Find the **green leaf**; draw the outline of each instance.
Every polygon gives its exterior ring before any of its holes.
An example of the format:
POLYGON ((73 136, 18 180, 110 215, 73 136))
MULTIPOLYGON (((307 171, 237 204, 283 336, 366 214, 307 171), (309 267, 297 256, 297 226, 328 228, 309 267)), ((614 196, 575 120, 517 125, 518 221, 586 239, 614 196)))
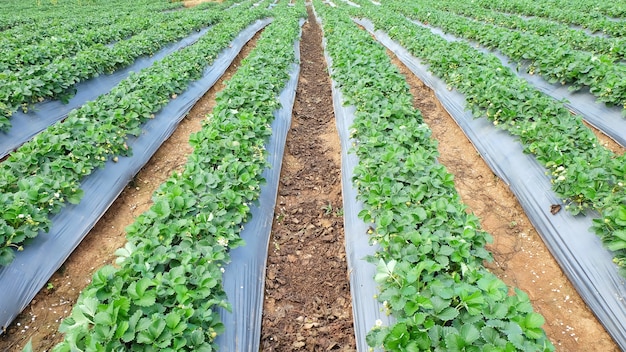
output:
POLYGON ((425 209, 421 207, 418 207, 414 209, 415 216, 416 215, 418 218, 419 222, 422 222, 427 219, 427 214, 425 209))
POLYGON ((443 335, 446 346, 446 352, 462 352, 463 347, 465 347, 465 341, 461 335, 459 334, 458 330, 452 327, 443 327, 443 335))
POLYGON ((128 330, 130 325, 131 324, 127 321, 122 320, 117 322, 117 328, 114 335, 115 339, 121 339, 125 334, 128 330))
POLYGON ((513 322, 508 322, 503 332, 505 333, 507 337, 509 342, 513 343, 516 347, 522 349, 524 341, 523 332, 521 328, 517 323, 513 322))
POLYGON ((15 257, 14 251, 9 247, 3 247, 5 248, 0 248, 0 267, 8 265, 12 262, 15 257))
POLYGON ((387 281, 388 279, 392 277, 393 273, 393 271, 397 263, 395 260, 391 260, 389 263, 385 263, 385 261, 381 258, 377 266, 377 273, 375 276, 375 281, 379 283, 383 283, 387 281))
POLYGON ((533 312, 527 315, 524 319, 522 328, 526 336, 531 339, 539 339, 544 336, 544 332, 541 327, 545 322, 543 316, 537 313, 533 312))
POLYGON ((67 199, 69 203, 74 204, 79 204, 84 194, 84 191, 81 189, 77 189, 76 192, 73 193, 67 196, 67 199))
POLYGON ((611 236, 606 236, 604 242, 607 248, 612 251, 616 251, 626 249, 626 231, 621 230, 617 230, 612 232, 611 236))
POLYGON ((405 323, 397 323, 391 327, 391 331, 386 338, 384 344, 385 348, 391 350, 399 350, 403 346, 405 346, 409 339, 409 335, 407 327, 405 323))
POLYGON ((432 346, 435 347, 439 346, 444 333, 443 330, 443 326, 439 325, 436 325, 431 327, 428 331, 428 335, 432 343, 432 346))
POLYGON ((191 346, 199 346, 203 344, 205 340, 204 334, 203 334, 202 330, 195 330, 191 333, 191 337, 190 342, 191 346))
POLYGON ((180 315, 174 312, 172 312, 166 315, 165 321, 168 328, 173 329, 180 323, 181 319, 180 315))
POLYGON ((136 282, 132 282, 129 286, 127 290, 129 297, 133 299, 133 303, 140 306, 144 307, 148 307, 154 305, 156 300, 156 292, 153 290, 148 290, 149 286, 154 286, 154 281, 147 278, 143 278, 136 282))
POLYGON ((106 311, 102 311, 98 313, 97 313, 94 319, 94 323, 100 325, 111 326, 115 324, 115 321, 113 316, 110 312, 106 311))
POLYGON ((162 319, 161 318, 157 318, 150 326, 148 330, 152 336, 155 336, 155 340, 163 332, 166 326, 166 322, 162 319))
POLYGON ((369 223, 371 219, 370 211, 365 209, 363 210, 362 210, 358 213, 358 217, 364 221, 365 223, 369 223))
POLYGON ((170 205, 169 204, 166 200, 162 199, 158 201, 150 208, 156 214, 158 219, 164 219, 168 217, 171 213, 170 205))
POLYGON ((621 205, 619 208, 618 213, 616 219, 616 223, 619 225, 625 226, 626 224, 626 206, 621 205))
POLYGON ((29 339, 28 343, 26 344, 22 350, 22 352, 33 352, 32 341, 32 339, 29 339))
POLYGON ((453 307, 448 307, 436 315, 438 318, 444 321, 449 321, 457 317, 459 314, 458 310, 457 310, 453 307))
POLYGON ((185 338, 181 337, 175 337, 173 341, 172 347, 174 351, 179 351, 183 349, 186 345, 187 341, 185 338))
POLYGON ((375 347, 382 346, 389 332, 387 327, 382 327, 378 328, 375 328, 369 331, 366 336, 366 341, 369 346, 375 347))
POLYGON ((407 301, 404 307, 405 314, 408 316, 414 316, 416 312, 420 309, 420 304, 417 303, 417 302, 410 300, 408 301, 407 301))
POLYGON ((545 322, 544 317, 540 314, 533 312, 528 314, 527 314, 524 320, 524 326, 528 328, 540 328, 545 322))
POLYGON ((470 295, 461 294, 460 297, 461 300, 465 306, 469 314, 474 315, 480 314, 483 310, 484 298, 481 291, 478 290, 470 295))
POLYGON ((489 274, 484 276, 478 280, 477 284, 479 288, 486 292, 491 298, 495 300, 500 300, 507 296, 508 289, 505 284, 494 275, 489 274))
POLYGON ((497 303, 491 302, 486 308, 484 312, 483 312, 485 316, 486 317, 490 319, 502 319, 507 315, 508 311, 508 307, 506 304, 502 303, 497 303))
POLYGON ((461 335, 467 344, 471 344, 479 338, 480 338, 480 332, 474 325, 468 324, 461 326, 460 333, 461 335))
POLYGON ((442 298, 438 296, 434 296, 430 298, 430 299, 433 309, 435 313, 439 313, 442 311, 446 308, 450 306, 450 302, 449 300, 445 300, 442 298))
POLYGON ((418 343, 418 341, 411 341, 405 347, 405 351, 410 352, 419 352, 423 350, 424 349, 421 349, 418 343))
MULTIPOLYGON (((139 323, 141 316, 142 318, 142 310, 138 310, 129 318, 128 323, 128 328, 122 337, 122 341, 126 342, 127 343, 134 340, 135 338, 135 334, 138 329, 138 321, 139 323)), ((149 319, 145 319, 148 323, 149 323, 149 319)))
MULTIPOLYGON (((84 317, 87 322, 92 323, 94 318, 97 313, 99 301, 95 298, 91 297, 86 297, 79 303, 75 307, 79 313, 78 316, 80 317, 84 317)), ((82 322, 74 316, 78 324, 82 322)))
POLYGON ((506 343, 506 342, 501 336, 499 332, 494 328, 489 326, 485 326, 480 330, 480 334, 482 337, 486 342, 495 346, 503 347, 506 343))
POLYGON ((439 255, 446 256, 450 256, 453 252, 454 254, 454 249, 451 247, 447 245, 442 245, 444 246, 441 246, 438 252, 439 255))
POLYGON ((384 211, 381 215, 379 221, 379 226, 383 228, 384 228, 390 225, 393 221, 393 219, 394 215, 392 211, 388 210, 389 211, 384 211))

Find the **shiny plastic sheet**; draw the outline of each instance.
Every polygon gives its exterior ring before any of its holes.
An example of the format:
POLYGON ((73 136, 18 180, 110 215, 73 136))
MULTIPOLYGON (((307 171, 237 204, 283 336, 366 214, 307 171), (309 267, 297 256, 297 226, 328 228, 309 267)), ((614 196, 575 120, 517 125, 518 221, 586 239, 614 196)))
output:
MULTIPOLYGON (((224 267, 223 286, 232 307, 231 313, 224 309, 219 310, 222 322, 226 328, 224 333, 215 339, 220 351, 259 351, 263 302, 265 285, 265 275, 270 237, 287 134, 290 128, 293 109, 300 70, 300 40, 294 42, 295 61, 290 70, 290 77, 279 97, 281 108, 274 112, 274 120, 271 125, 272 134, 266 146, 270 168, 265 169, 262 175, 266 182, 261 188, 258 204, 251 205, 251 218, 239 235, 245 240, 245 245, 234 249, 230 252, 231 262, 224 267)), ((305 22, 301 19, 300 26, 305 22)))
POLYGON ((65 118, 70 111, 81 106, 87 102, 95 99, 99 96, 108 92, 133 72, 137 72, 151 65, 155 62, 162 59, 171 53, 193 44, 203 36, 211 27, 207 27, 190 35, 178 42, 165 47, 152 56, 146 56, 136 59, 134 63, 109 75, 102 75, 84 82, 79 83, 74 87, 78 93, 65 104, 58 100, 48 100, 34 105, 33 109, 26 113, 19 110, 11 116, 11 128, 6 132, 0 132, 0 158, 5 156, 49 126, 65 118))
POLYGON ((52 226, 49 233, 42 233, 26 246, 22 252, 17 253, 15 260, 8 266, 0 268, 0 332, 4 331, 15 317, 29 304, 32 299, 67 258, 131 180, 176 128, 178 124, 194 105, 214 84, 224 73, 247 42, 260 30, 270 23, 272 19, 258 20, 241 32, 233 41, 230 47, 222 51, 212 66, 205 69, 203 77, 190 85, 186 91, 173 100, 144 125, 142 133, 139 137, 129 139, 128 144, 132 149, 133 155, 129 157, 120 157, 117 163, 110 161, 106 163, 105 167, 96 171, 83 180, 81 187, 84 191, 84 197, 78 205, 69 205, 52 218, 52 226))
POLYGON ((553 216, 550 211, 551 205, 560 203, 560 199, 552 192, 549 178, 545 174, 545 168, 540 165, 532 155, 524 154, 521 144, 513 137, 505 131, 495 128, 491 122, 484 118, 474 119, 470 111, 465 110, 466 102, 464 96, 455 90, 448 91, 445 83, 428 72, 428 67, 381 31, 373 31, 373 24, 367 20, 354 20, 375 35, 378 40, 390 50, 418 77, 433 90, 440 101, 471 141, 492 170, 509 185, 545 243, 561 267, 581 296, 619 346, 626 349, 626 289, 625 279, 619 275, 617 266, 612 262, 612 255, 602 244, 600 240, 590 229, 594 216, 573 216, 564 210, 553 216))

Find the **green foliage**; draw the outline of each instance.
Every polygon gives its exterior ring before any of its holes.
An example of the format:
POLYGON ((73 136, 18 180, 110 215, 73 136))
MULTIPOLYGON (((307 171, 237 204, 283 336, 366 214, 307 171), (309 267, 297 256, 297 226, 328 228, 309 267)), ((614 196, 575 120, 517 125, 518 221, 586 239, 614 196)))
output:
MULTIPOLYGON (((511 296, 505 284, 483 267, 483 262, 492 258, 484 247, 492 237, 480 229, 478 218, 468 213, 454 187, 453 178, 437 160, 437 146, 419 111, 414 109, 406 80, 392 64, 383 47, 373 41, 369 34, 356 26, 342 8, 333 9, 316 1, 314 5, 322 19, 328 52, 332 60, 332 76, 344 96, 344 103, 356 106, 356 117, 352 130, 355 152, 359 158, 359 164, 354 171, 354 182, 365 208, 359 215, 364 221, 372 223, 371 241, 379 244, 380 250, 370 259, 376 266, 377 272, 374 278, 381 288, 378 298, 397 322, 390 327, 376 326, 367 336, 368 345, 394 351, 550 351, 554 348, 540 328, 544 319, 532 310, 528 296, 517 289, 511 296)), ((386 22, 390 16, 384 8, 371 6, 372 11, 381 22, 386 22)), ((353 15, 369 8, 363 0, 361 8, 351 8, 353 15)), ((389 20, 389 27, 397 25, 389 20)))
POLYGON ((259 197, 263 171, 267 164, 264 146, 271 132, 270 125, 274 110, 279 108, 278 95, 287 80, 290 66, 295 60, 293 44, 299 34, 298 16, 302 16, 302 4, 294 8, 283 5, 275 8, 276 19, 262 34, 253 50, 217 98, 217 105, 198 132, 189 139, 194 149, 181 173, 173 174, 154 194, 152 207, 127 228, 128 245, 118 251, 118 267, 106 266, 95 273, 92 282, 81 294, 69 317, 63 321, 60 329, 65 335, 65 340, 55 347, 55 351, 95 350, 118 351, 214 351, 214 338, 225 329, 216 310, 229 307, 222 285, 223 268, 229 260, 228 250, 243 244, 239 232, 250 215, 249 204, 259 197))
POLYGON ((401 13, 412 14, 417 10, 413 5, 398 1, 388 3, 390 10, 383 14, 379 11, 369 11, 363 16, 372 20, 378 29, 385 31, 414 55, 428 64, 430 70, 450 86, 465 95, 468 109, 472 110, 475 117, 486 117, 499 127, 518 137, 526 152, 534 155, 546 168, 556 194, 560 196, 566 204, 565 208, 574 215, 593 209, 602 215, 594 221, 593 230, 598 234, 609 249, 614 250, 614 261, 626 275, 626 240, 620 235, 626 231, 626 222, 619 220, 620 210, 626 203, 624 188, 626 181, 626 165, 624 156, 618 156, 602 146, 599 140, 583 123, 580 117, 572 116, 563 104, 542 93, 502 64, 495 56, 483 54, 465 42, 449 42, 403 17, 401 13))
POLYGON ((586 51, 573 49, 570 44, 555 36, 503 28, 493 24, 481 22, 456 15, 448 11, 441 11, 428 0, 418 0, 408 5, 404 2, 395 8, 401 12, 424 23, 440 28, 459 37, 474 40, 486 47, 500 51, 513 60, 520 62, 528 62, 528 73, 533 74, 540 74, 552 83, 570 84, 570 89, 575 91, 587 86, 591 94, 595 95, 598 101, 626 108, 626 67, 616 62, 617 58, 604 54, 598 54, 586 51))
POLYGON ((626 33, 626 29, 622 23, 614 21, 606 16, 623 17, 626 13, 626 5, 616 2, 612 3, 589 0, 577 1, 574 2, 565 0, 553 1, 549 3, 538 3, 531 0, 475 0, 474 3, 478 6, 503 12, 544 18, 567 24, 578 25, 593 32, 601 32, 614 37, 623 37, 626 33))
MULTIPOLYGON (((501 27, 509 28, 519 32, 528 32, 533 34, 551 38, 554 40, 571 45, 573 49, 588 51, 597 55, 604 55, 612 60, 617 60, 624 59, 626 55, 626 39, 622 38, 609 38, 602 36, 592 36, 582 30, 570 28, 568 25, 537 17, 531 18, 522 18, 518 16, 510 14, 506 14, 477 6, 467 6, 467 4, 452 0, 429 3, 438 9, 474 19, 483 23, 501 27)), ((559 13, 563 10, 559 8, 559 13)))
POLYGON ((49 216, 59 212, 67 203, 78 204, 83 194, 80 185, 81 179, 117 156, 129 155, 131 151, 126 142, 129 135, 138 136, 141 132, 142 125, 179 93, 183 92, 191 82, 201 77, 205 67, 213 62, 218 53, 229 44, 236 35, 254 20, 265 14, 263 9, 240 11, 235 8, 222 14, 227 21, 214 26, 196 43, 172 54, 148 68, 130 76, 109 92, 71 112, 63 123, 53 125, 22 146, 0 165, 0 204, 4 205, 3 212, 0 216, 0 265, 6 265, 12 261, 14 248, 20 249, 28 239, 48 230, 51 224, 49 216))
POLYGON ((116 7, 110 8, 102 6, 92 10, 91 16, 83 14, 77 18, 72 17, 74 10, 66 8, 52 11, 59 17, 52 20, 50 28, 37 24, 34 29, 27 25, 18 26, 0 34, 0 78, 3 83, 0 87, 0 131, 6 130, 10 125, 9 118, 16 109, 21 108, 26 111, 35 103, 48 99, 68 100, 75 92, 74 86, 79 82, 104 74, 110 74, 120 68, 130 65, 137 57, 152 55, 165 45, 183 38, 194 31, 218 22, 224 9, 222 4, 210 10, 191 10, 164 12, 153 4, 144 4, 125 12, 116 7))

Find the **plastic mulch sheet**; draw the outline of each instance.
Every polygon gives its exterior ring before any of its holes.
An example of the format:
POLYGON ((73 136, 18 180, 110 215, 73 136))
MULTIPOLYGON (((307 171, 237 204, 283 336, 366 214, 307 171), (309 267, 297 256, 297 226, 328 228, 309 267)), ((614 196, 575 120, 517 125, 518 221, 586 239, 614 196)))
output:
POLYGON ((132 149, 133 155, 129 157, 121 157, 117 163, 111 161, 107 162, 104 168, 97 170, 83 180, 81 187, 84 191, 84 197, 78 205, 69 205, 52 218, 52 225, 49 233, 43 233, 38 236, 21 252, 17 253, 15 260, 8 266, 0 268, 0 321, 1 333, 28 304, 54 273, 62 264, 136 174, 176 128, 178 124, 196 102, 208 91, 227 69, 246 43, 260 30, 270 23, 272 19, 258 20, 241 32, 235 39, 230 47, 222 51, 212 66, 206 68, 202 78, 191 84, 186 91, 173 100, 144 125, 142 133, 139 137, 129 139, 128 144, 132 149))
POLYGON ((491 122, 484 118, 474 119, 471 112, 465 110, 466 103, 464 96, 455 90, 447 91, 445 83, 428 72, 429 68, 381 31, 373 31, 373 24, 367 20, 355 20, 375 35, 380 42, 396 54, 401 61, 418 77, 433 90, 443 105, 474 145, 493 171, 509 185, 545 243, 563 270, 584 300, 619 346, 626 350, 626 301, 626 287, 624 278, 620 276, 617 266, 612 263, 612 254, 604 248, 599 238, 590 230, 593 216, 572 216, 564 210, 553 216, 550 211, 551 205, 560 203, 559 198, 552 192, 549 178, 544 174, 545 168, 540 165, 533 156, 523 153, 521 144, 505 131, 495 128, 491 122))
MULTIPOLYGON (((250 206, 252 216, 239 235, 245 240, 245 245, 234 249, 230 252, 231 262, 224 267, 223 286, 232 307, 232 312, 219 308, 220 317, 225 327, 225 332, 216 338, 216 343, 221 351, 259 351, 261 330, 262 311, 264 298, 265 276, 269 241, 272 225, 286 138, 291 125, 292 113, 300 70, 300 43, 298 39, 294 44, 296 60, 290 70, 290 77, 279 97, 281 108, 274 112, 274 120, 271 125, 272 134, 266 146, 270 168, 265 169, 262 175, 266 182, 261 188, 258 203, 250 206)), ((301 19, 300 26, 305 22, 301 19)))
POLYGON ((27 114, 18 109, 11 117, 11 128, 6 132, 0 132, 0 158, 5 156, 49 126, 65 118, 70 111, 81 106, 90 100, 94 100, 99 96, 108 92, 133 72, 138 72, 143 69, 150 66, 155 62, 162 59, 171 53, 193 44, 203 36, 211 28, 209 27, 192 34, 178 42, 165 47, 152 56, 140 57, 131 65, 116 71, 109 75, 102 75, 84 82, 79 83, 74 87, 78 93, 65 104, 58 100, 50 100, 36 104, 27 114))

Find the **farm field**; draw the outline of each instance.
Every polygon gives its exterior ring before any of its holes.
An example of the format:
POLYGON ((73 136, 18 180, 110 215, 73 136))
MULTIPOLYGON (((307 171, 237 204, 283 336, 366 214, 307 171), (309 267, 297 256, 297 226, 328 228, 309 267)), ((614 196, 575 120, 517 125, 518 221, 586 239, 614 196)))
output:
POLYGON ((457 1, 228 0, 203 2, 66 0, 27 2, 10 0, 0 5, 0 138, 13 138, 19 146, 0 151, 0 205, 0 351, 190 350, 307 350, 560 351, 618 351, 626 348, 625 304, 626 230, 624 147, 620 143, 621 125, 600 126, 586 116, 582 96, 616 122, 626 117, 625 4, 606 6, 600 1, 551 0, 538 9, 531 0, 474 1, 471 5, 457 1), (136 71, 123 74, 91 100, 77 102, 83 87, 94 87, 156 54, 136 71), (60 115, 32 137, 18 137, 30 120, 47 113, 60 115), (535 80, 571 91, 567 101, 535 86, 535 80), (78 106, 67 113, 55 112, 56 106, 69 103, 78 106))

